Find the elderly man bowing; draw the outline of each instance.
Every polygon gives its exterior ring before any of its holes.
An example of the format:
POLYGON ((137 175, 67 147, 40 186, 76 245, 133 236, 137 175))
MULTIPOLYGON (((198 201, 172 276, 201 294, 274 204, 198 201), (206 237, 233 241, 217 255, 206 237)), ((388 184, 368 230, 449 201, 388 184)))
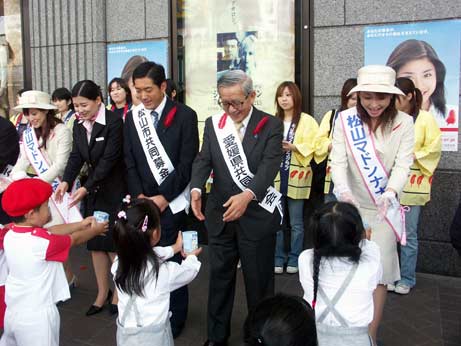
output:
POLYGON ((251 78, 239 70, 232 70, 222 75, 218 81, 219 103, 224 111, 206 119, 202 149, 193 163, 191 186, 191 200, 193 212, 199 220, 204 220, 209 234, 210 278, 208 304, 208 339, 204 345, 227 345, 227 340, 230 334, 230 325, 235 289, 237 263, 240 257, 244 277, 248 309, 252 308, 263 298, 274 293, 274 259, 275 237, 280 221, 278 206, 280 194, 271 187, 279 168, 283 154, 282 147, 282 137, 283 127, 280 120, 257 109, 253 105, 256 96, 251 78), (213 184, 207 203, 205 217, 201 210, 201 190, 212 170, 214 174, 213 184))

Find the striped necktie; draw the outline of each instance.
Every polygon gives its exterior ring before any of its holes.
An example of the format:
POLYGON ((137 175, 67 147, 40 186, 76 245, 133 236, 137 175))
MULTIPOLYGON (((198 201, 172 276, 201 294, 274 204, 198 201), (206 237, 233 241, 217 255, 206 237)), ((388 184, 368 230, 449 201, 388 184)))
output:
POLYGON ((239 138, 242 143, 244 135, 243 127, 244 129, 244 125, 243 122, 234 122, 234 125, 237 131, 238 135, 239 138))
POLYGON ((157 127, 159 120, 159 115, 154 109, 151 113, 152 117, 153 117, 154 127, 156 130, 157 128, 157 127))

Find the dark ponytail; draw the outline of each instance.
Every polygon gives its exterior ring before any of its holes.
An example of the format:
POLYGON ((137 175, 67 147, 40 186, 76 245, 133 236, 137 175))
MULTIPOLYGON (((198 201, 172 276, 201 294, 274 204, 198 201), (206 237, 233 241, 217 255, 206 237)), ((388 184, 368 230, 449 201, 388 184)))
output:
POLYGON ((147 275, 158 277, 159 264, 159 260, 153 249, 151 243, 152 235, 155 230, 160 230, 160 211, 153 201, 146 199, 136 199, 132 201, 128 199, 124 199, 124 203, 118 214, 114 229, 114 240, 118 257, 118 266, 115 278, 115 283, 118 288, 130 295, 144 296, 144 291, 146 272, 148 268, 148 263, 152 263, 153 271, 147 275))
POLYGON ((315 308, 317 300, 318 284, 319 274, 319 269, 321 260, 321 256, 320 252, 314 249, 313 268, 313 275, 314 291, 313 300, 311 304, 313 309, 315 310, 315 308))
POLYGON ((77 97, 79 96, 95 101, 99 96, 102 102, 104 100, 101 88, 93 81, 91 80, 84 80, 77 82, 73 87, 71 93, 72 97, 77 97))
POLYGON ((311 220, 311 227, 313 234, 314 251, 313 266, 313 272, 314 292, 312 306, 315 310, 315 306, 317 299, 317 294, 319 282, 320 268, 322 257, 329 258, 339 257, 340 258, 345 258, 354 263, 358 263, 362 252, 360 243, 363 238, 365 231, 359 212, 356 207, 348 203, 334 201, 324 204, 313 216, 311 220))
POLYGON ((401 77, 396 79, 396 85, 405 95, 412 94, 411 104, 411 108, 410 115, 416 120, 417 117, 422 106, 422 95, 419 89, 415 87, 414 82, 410 79, 405 77, 401 77))

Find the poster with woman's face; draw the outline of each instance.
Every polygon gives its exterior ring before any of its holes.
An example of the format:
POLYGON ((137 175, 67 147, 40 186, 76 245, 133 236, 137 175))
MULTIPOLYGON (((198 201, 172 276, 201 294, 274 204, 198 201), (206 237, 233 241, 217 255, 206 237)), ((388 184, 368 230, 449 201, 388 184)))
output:
POLYGON ((107 78, 108 84, 114 77, 120 77, 127 83, 130 88, 134 105, 141 101, 136 101, 136 93, 131 78, 134 69, 141 63, 147 61, 153 61, 163 66, 167 77, 169 73, 168 56, 168 41, 163 39, 162 40, 140 41, 107 44, 107 78))
POLYGON ((425 22, 409 24, 366 27, 364 31, 365 57, 365 65, 374 64, 382 64, 390 66, 396 71, 397 77, 406 77, 411 79, 422 94, 422 109, 431 112, 437 121, 442 132, 442 151, 458 151, 460 61, 461 20, 455 20, 447 21, 425 22))

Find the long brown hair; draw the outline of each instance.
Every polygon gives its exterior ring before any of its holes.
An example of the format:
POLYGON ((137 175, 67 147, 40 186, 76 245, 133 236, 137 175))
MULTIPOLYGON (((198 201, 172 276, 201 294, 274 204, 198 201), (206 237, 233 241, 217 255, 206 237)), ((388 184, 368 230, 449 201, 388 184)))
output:
MULTIPOLYGON (((46 116, 46 122, 44 125, 37 129, 36 127, 34 130, 38 140, 39 139, 42 138, 42 143, 39 148, 42 148, 46 149, 46 143, 50 135, 51 131, 55 128, 57 124, 62 123, 60 119, 55 116, 55 111, 53 110, 47 110, 36 108, 42 111, 47 111, 46 116)), ((23 113, 27 115, 29 114, 29 109, 25 109, 24 108, 23 113)))
POLYGON ((446 109, 445 89, 444 84, 446 69, 433 47, 425 41, 411 39, 402 42, 396 47, 389 57, 386 65, 392 67, 396 72, 398 74, 401 67, 410 61, 422 59, 426 58, 434 65, 436 73, 436 87, 430 98, 435 107, 441 114, 445 115, 446 109))
POLYGON ((302 104, 301 95, 300 91, 298 87, 294 82, 288 81, 283 81, 278 87, 276 91, 275 98, 275 102, 277 110, 276 111, 276 117, 280 118, 283 122, 285 113, 278 103, 278 99, 282 94, 285 88, 287 88, 291 94, 293 99, 293 116, 292 121, 296 128, 299 122, 301 114, 301 108, 302 104))
POLYGON ((422 95, 419 89, 415 87, 414 82, 410 79, 405 77, 401 77, 396 79, 396 85, 405 95, 412 94, 411 104, 411 108, 410 115, 416 120, 422 105, 422 95))
POLYGON ((341 106, 340 111, 342 111, 348 109, 347 104, 352 95, 347 96, 351 89, 355 87, 357 84, 357 79, 355 78, 350 78, 345 81, 342 88, 341 93, 341 106))
MULTIPOLYGON (((389 105, 377 119, 377 124, 373 132, 375 132, 381 126, 381 132, 383 133, 392 126, 394 120, 398 113, 398 111, 395 104, 396 100, 396 95, 391 94, 391 100, 389 105)), ((358 92, 357 97, 357 105, 356 107, 361 120, 371 129, 371 118, 361 103, 360 94, 362 92, 358 92)), ((374 92, 378 95, 380 93, 374 92)))

